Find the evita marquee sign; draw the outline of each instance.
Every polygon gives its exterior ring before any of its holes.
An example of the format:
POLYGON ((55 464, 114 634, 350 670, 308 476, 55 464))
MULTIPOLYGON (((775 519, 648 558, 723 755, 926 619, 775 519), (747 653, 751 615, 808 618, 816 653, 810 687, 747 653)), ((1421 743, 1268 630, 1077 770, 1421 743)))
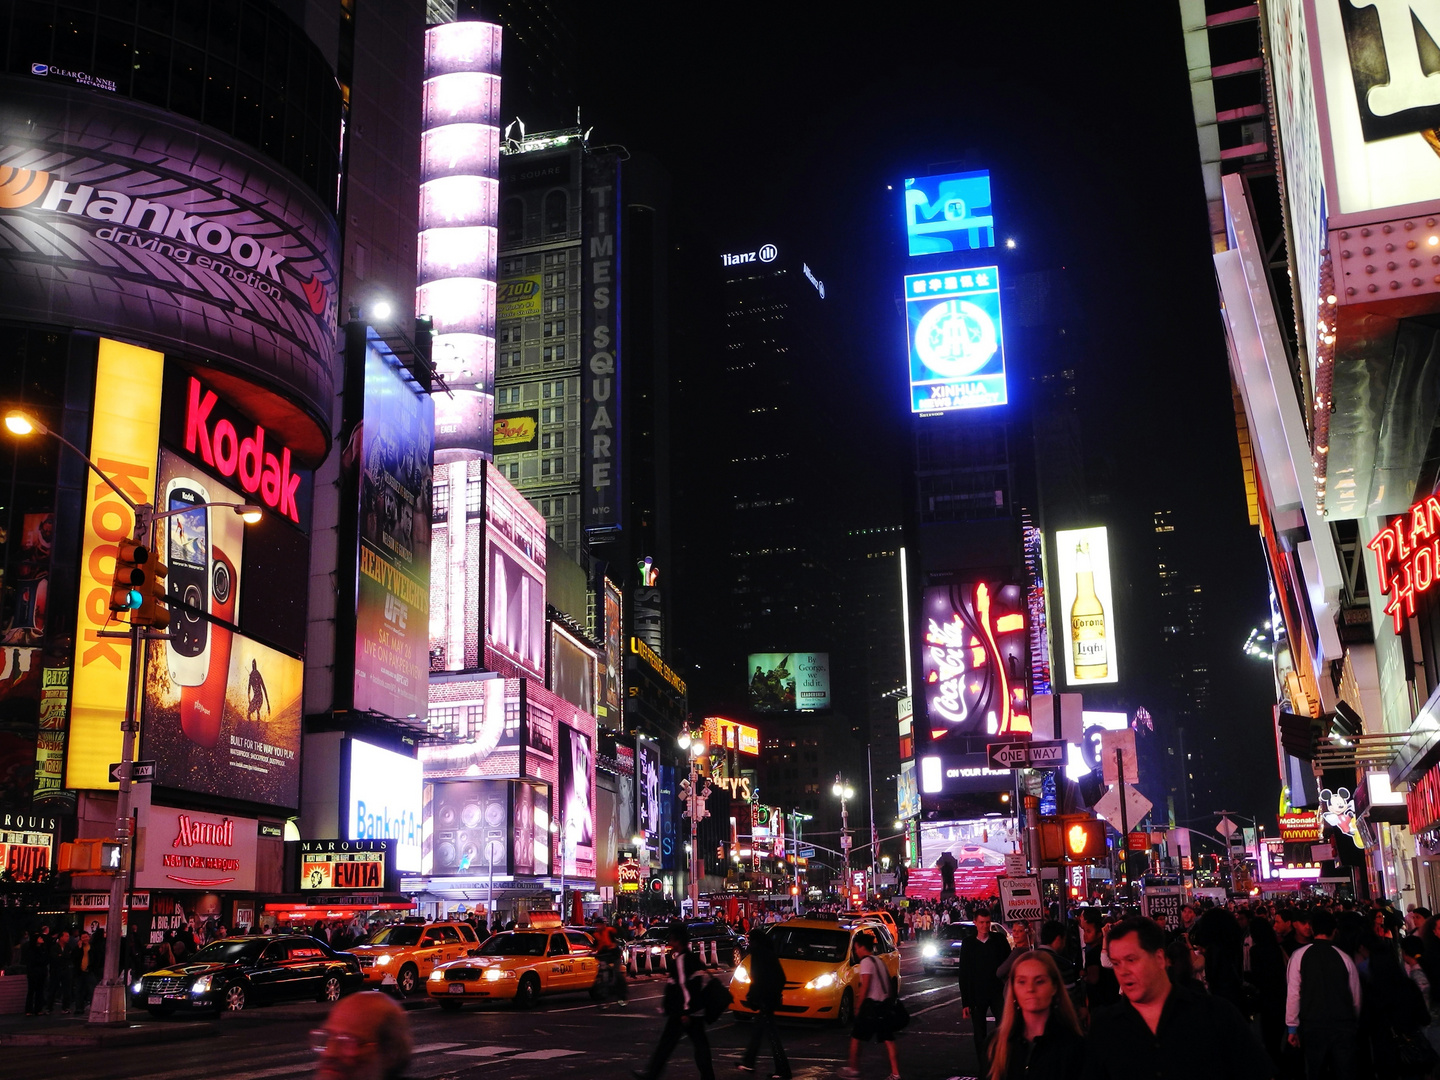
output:
POLYGON ((395 843, 387 839, 344 840, 340 839, 291 841, 287 846, 295 851, 298 879, 298 891, 302 893, 324 893, 366 891, 380 892, 395 883, 395 843))

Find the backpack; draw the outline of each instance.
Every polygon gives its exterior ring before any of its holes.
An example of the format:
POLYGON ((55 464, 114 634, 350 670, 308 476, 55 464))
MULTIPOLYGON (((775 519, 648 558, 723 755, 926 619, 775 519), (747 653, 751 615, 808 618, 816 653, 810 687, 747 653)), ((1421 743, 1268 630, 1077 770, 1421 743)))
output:
POLYGON ((717 977, 706 975, 701 990, 701 998, 705 1023, 713 1023, 729 1009, 732 1003, 732 996, 728 987, 717 977))

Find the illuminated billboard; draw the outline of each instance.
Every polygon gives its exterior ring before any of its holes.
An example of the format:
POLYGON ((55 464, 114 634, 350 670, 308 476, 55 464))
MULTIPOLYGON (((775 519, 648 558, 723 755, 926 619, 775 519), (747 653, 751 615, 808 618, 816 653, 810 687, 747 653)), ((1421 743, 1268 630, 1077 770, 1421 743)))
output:
POLYGON ((550 666, 552 691, 587 713, 596 714, 596 690, 598 678, 598 657, 596 652, 558 624, 552 623, 550 666))
POLYGON ((1067 683, 1072 686, 1118 682, 1116 647, 1117 638, 1106 527, 1100 527, 1057 531, 1055 535, 1060 603, 1057 621, 1062 629, 1067 683))
POLYGON ((431 461, 434 426, 434 403, 376 334, 368 328, 364 356, 363 420, 352 434, 344 459, 355 472, 353 492, 358 502, 358 572, 356 576, 353 709, 394 718, 424 718, 428 691, 431 518, 431 461))
MULTIPOLYGON (((433 362, 450 391, 436 398, 435 445, 438 461, 493 454, 496 276, 499 150, 501 27, 491 23, 471 20, 438 24, 426 31, 421 146, 420 228, 418 235, 416 313, 434 318, 433 362)), ((507 294, 509 304, 525 299, 507 294)))
POLYGON ((422 766, 420 760, 356 739, 350 739, 350 763, 346 801, 347 840, 392 840, 396 866, 399 871, 417 873, 421 871, 422 766))
POLYGON ((443 674, 430 677, 429 730, 438 740, 423 742, 418 750, 425 780, 486 776, 514 776, 521 771, 522 714, 528 682, 521 679, 504 679, 463 674, 443 674))
POLYGON ((728 750, 753 756, 759 756, 759 733, 756 728, 726 718, 713 716, 704 719, 704 731, 706 744, 714 751, 728 750))
POLYGON ((1004 405, 1008 402, 998 268, 992 266, 907 276, 904 280, 912 413, 927 413, 1004 405))
POLYGON ((995 242, 989 170, 975 171, 906 179, 904 183, 904 204, 910 256, 957 251, 976 250, 993 247, 995 242))
POLYGON ((1021 850, 1020 835, 1012 818, 982 818, 971 820, 944 822, 923 822, 920 826, 920 863, 922 868, 939 869, 943 891, 953 890, 956 896, 964 898, 992 897, 998 893, 997 880, 1004 871, 1005 855, 1021 850))
POLYGON ((1101 740, 1103 731, 1121 731, 1129 726, 1128 714, 1121 712, 1102 712, 1085 710, 1082 715, 1082 734, 1080 744, 1069 743, 1067 749, 1068 756, 1065 771, 1068 778, 1077 782, 1086 778, 1093 771, 1101 767, 1101 740))
POLYGON ((558 841, 565 874, 593 878, 595 871, 594 763, 591 736, 562 723, 557 733, 557 798, 556 815, 560 830, 558 841))
POLYGON ((648 740, 641 740, 638 746, 636 761, 636 777, 637 821, 640 834, 644 837, 646 845, 653 849, 658 845, 661 828, 660 767, 657 748, 648 740))
POLYGON ((1025 679, 1029 668, 1025 591, 1015 583, 980 581, 928 587, 924 592, 922 675, 931 738, 952 734, 977 735, 1027 735, 1032 732, 1025 679))
POLYGON ((749 676, 749 702, 752 708, 762 712, 813 711, 831 707, 829 653, 749 654, 747 662, 749 676))
POLYGON ((494 651, 522 671, 544 682, 546 662, 545 577, 547 531, 545 518, 489 463, 486 467, 486 537, 485 582, 487 601, 484 627, 487 652, 494 651))
POLYGON ((604 662, 600 672, 600 696, 596 716, 606 719, 611 727, 620 727, 622 709, 624 648, 622 620, 623 598, 621 591, 608 578, 604 581, 603 604, 603 623, 604 662))

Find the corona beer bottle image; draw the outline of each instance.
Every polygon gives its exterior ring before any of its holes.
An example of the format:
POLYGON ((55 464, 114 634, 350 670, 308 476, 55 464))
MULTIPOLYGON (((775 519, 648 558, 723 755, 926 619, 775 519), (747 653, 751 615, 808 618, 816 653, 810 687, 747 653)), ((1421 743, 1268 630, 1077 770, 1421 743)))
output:
POLYGON ((1076 595, 1070 611, 1073 668, 1075 681, 1104 679, 1108 676, 1108 648, 1106 636, 1106 613, 1095 592, 1093 570, 1087 543, 1079 543, 1076 549, 1076 595))

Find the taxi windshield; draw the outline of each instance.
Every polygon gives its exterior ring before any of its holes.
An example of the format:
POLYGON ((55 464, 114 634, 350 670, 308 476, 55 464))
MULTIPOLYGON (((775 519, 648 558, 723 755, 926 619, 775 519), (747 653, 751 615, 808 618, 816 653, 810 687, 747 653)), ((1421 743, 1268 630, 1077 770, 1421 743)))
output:
POLYGON ((189 959, 188 963, 230 963, 240 960, 249 960, 258 955, 265 943, 264 941, 237 939, 217 941, 198 951, 189 959))
POLYGON ((419 942, 422 930, 421 926, 400 924, 383 928, 373 932, 358 944, 367 945, 383 945, 393 947, 402 947, 413 946, 419 942))
POLYGON ((488 940, 480 949, 478 956, 545 956, 548 943, 548 935, 536 933, 501 933, 488 940))
POLYGON ((833 963, 838 963, 845 959, 850 941, 850 934, 844 931, 805 927, 787 927, 782 925, 773 928, 769 935, 780 959, 789 959, 833 963))

